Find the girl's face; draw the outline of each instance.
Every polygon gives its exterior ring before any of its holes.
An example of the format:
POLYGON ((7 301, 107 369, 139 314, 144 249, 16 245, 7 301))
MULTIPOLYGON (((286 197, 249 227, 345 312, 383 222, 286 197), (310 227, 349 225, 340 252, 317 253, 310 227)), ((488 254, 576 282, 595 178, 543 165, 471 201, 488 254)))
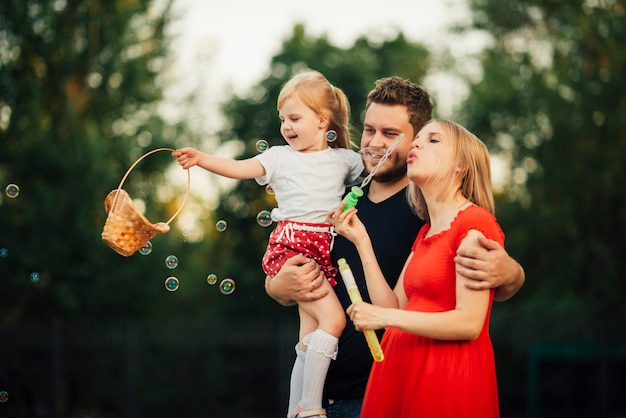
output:
POLYGON ((450 166, 454 160, 452 154, 452 145, 449 138, 445 136, 438 122, 432 122, 426 124, 419 132, 412 143, 412 147, 407 156, 407 173, 410 180, 420 186, 425 185, 430 180, 446 180, 446 176, 450 171, 450 166))
POLYGON ((292 97, 287 99, 279 110, 279 118, 281 122, 280 130, 283 137, 290 147, 299 152, 314 152, 327 149, 328 145, 325 138, 328 122, 321 118, 318 114, 295 98, 292 97))

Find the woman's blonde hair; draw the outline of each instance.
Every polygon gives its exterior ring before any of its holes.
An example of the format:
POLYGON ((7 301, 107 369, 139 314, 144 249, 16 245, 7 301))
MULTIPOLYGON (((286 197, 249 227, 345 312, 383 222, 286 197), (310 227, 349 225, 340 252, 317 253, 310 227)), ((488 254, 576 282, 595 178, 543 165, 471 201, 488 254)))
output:
POLYGON ((295 75, 285 83, 278 96, 277 105, 279 110, 288 98, 296 98, 319 115, 329 120, 329 125, 328 129, 336 131, 337 137, 335 141, 329 142, 329 146, 335 148, 352 148, 353 145, 350 138, 350 108, 348 100, 342 90, 332 85, 321 73, 309 69, 295 75))
MULTIPOLYGON (((434 119, 425 124, 437 123, 441 128, 445 137, 451 140, 452 147, 451 154, 455 160, 450 163, 448 172, 438 174, 438 178, 448 179, 441 191, 441 197, 451 192, 451 188, 456 186, 460 181, 459 189, 463 196, 476 205, 487 209, 490 213, 495 214, 495 209, 491 181, 491 170, 488 150, 484 143, 464 127, 452 121, 439 119, 434 119)), ((430 222, 425 199, 420 189, 415 183, 410 183, 407 189, 407 194, 410 205, 416 214, 427 222, 430 222)))

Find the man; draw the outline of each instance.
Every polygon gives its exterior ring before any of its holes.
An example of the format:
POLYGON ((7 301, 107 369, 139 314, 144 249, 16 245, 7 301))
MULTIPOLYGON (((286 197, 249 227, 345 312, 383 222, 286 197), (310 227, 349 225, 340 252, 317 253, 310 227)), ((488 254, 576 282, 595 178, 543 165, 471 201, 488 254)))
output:
MULTIPOLYGON (((364 195, 357 204, 358 216, 366 227, 383 274, 393 289, 397 281, 417 234, 423 223, 411 210, 405 197, 405 190, 409 182, 406 176, 406 157, 413 139, 424 123, 432 118, 432 104, 428 93, 419 85, 397 77, 389 77, 377 81, 375 88, 368 95, 361 142, 366 170, 371 171, 379 160, 367 156, 387 150, 401 133, 404 137, 364 190, 364 195), (367 150, 379 149, 373 152, 367 150)), ((355 330, 350 320, 339 340, 338 356, 329 369, 324 390, 325 405, 328 417, 355 418, 360 414, 361 404, 371 365, 373 360, 363 334, 355 330)), ((496 288, 495 300, 504 301, 514 295, 524 283, 525 278, 523 268, 495 241, 480 239, 485 251, 456 254, 457 273, 474 280, 467 286, 473 289, 496 288)), ((296 301, 312 300, 325 296, 328 292, 317 289, 325 278, 316 263, 301 256, 290 259, 276 276, 266 278, 266 292, 282 305, 291 305, 296 301)), ((334 265, 339 258, 345 258, 352 270, 364 300, 369 302, 361 262, 354 246, 341 236, 337 236, 331 256, 334 265)), ((352 303, 340 279, 334 289, 344 309, 352 303)))

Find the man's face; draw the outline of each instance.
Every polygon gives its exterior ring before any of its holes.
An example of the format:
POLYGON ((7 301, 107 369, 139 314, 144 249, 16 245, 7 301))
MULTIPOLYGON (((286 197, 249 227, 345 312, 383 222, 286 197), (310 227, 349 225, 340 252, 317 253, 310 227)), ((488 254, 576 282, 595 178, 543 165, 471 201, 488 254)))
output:
POLYGON ((392 146, 398 135, 404 134, 403 138, 383 165, 378 170, 373 179, 382 183, 394 181, 406 175, 406 158, 414 136, 413 128, 409 121, 408 113, 405 105, 387 105, 376 103, 372 103, 365 113, 364 126, 361 141, 361 151, 367 173, 372 171, 386 150, 392 146))

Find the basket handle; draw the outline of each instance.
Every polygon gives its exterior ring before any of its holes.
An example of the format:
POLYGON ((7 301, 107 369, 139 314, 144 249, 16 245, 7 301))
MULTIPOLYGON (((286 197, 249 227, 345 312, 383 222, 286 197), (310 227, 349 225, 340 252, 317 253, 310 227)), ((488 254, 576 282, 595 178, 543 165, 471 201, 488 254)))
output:
MULTIPOLYGON (((161 151, 168 151, 172 152, 176 150, 169 148, 157 148, 146 153, 137 159, 131 166, 127 171, 123 177, 117 189, 118 193, 117 192, 113 202, 109 210, 109 213, 116 205, 119 194, 119 192, 130 173, 137 165, 141 160, 154 153, 161 151)), ((185 195, 183 201, 178 209, 166 223, 169 225, 180 212, 187 200, 189 194, 190 188, 190 173, 189 169, 186 169, 187 173, 187 186, 185 195)))

